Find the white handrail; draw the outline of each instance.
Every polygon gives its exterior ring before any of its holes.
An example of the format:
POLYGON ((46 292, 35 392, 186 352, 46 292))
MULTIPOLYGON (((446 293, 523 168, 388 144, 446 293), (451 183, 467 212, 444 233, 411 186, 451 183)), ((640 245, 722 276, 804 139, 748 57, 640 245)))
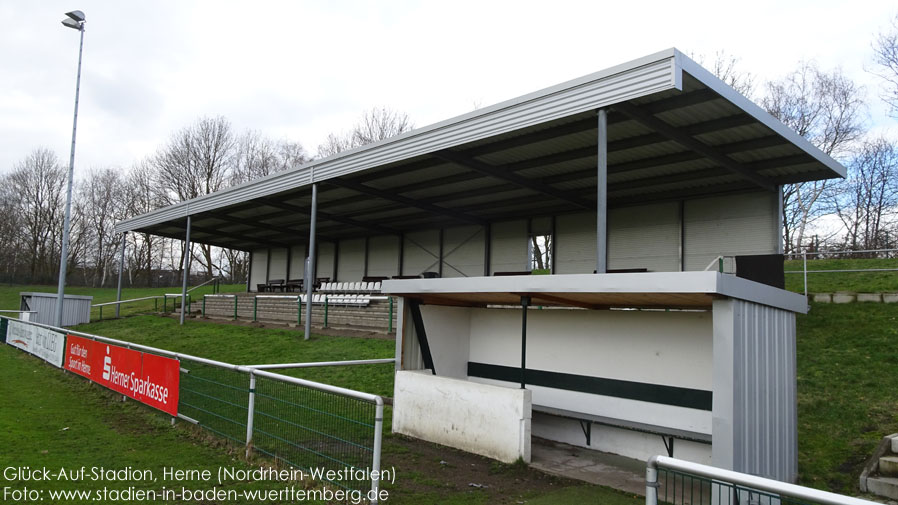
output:
POLYGON ((730 483, 752 489, 814 502, 823 505, 881 505, 870 501, 797 485, 700 464, 664 456, 654 456, 647 462, 646 479, 646 505, 657 505, 658 499, 658 477, 657 472, 660 467, 723 482, 730 483))
POLYGON ((321 367, 330 366, 344 366, 357 365, 378 364, 395 363, 395 358, 384 358, 380 359, 355 360, 341 361, 315 362, 291 363, 272 364, 246 365, 246 366, 255 370, 276 369, 299 368, 321 367))
POLYGON ((126 300, 117 301, 101 303, 102 304, 95 304, 91 307, 99 307, 104 306, 121 304, 130 302, 161 298, 165 297, 162 295, 155 295, 151 296, 126 300))

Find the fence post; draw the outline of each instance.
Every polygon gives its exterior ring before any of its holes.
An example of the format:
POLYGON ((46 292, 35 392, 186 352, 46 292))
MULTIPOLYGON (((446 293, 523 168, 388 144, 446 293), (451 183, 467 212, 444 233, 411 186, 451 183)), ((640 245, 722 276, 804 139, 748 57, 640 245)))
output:
POLYGON ((154 297, 154 312, 158 312, 158 297, 154 297))
POLYGON ((654 457, 648 461, 646 469, 646 498, 645 505, 657 505, 658 493, 658 472, 654 457))
POLYGON ((324 306, 324 322, 323 327, 326 328, 328 327, 328 297, 329 296, 325 295, 324 306))
POLYGON ((249 459, 252 453, 252 441, 254 414, 255 392, 256 378, 252 369, 250 369, 249 374, 250 378, 248 404, 247 427, 246 436, 245 455, 246 459, 249 459))
POLYGON ((206 296, 204 293, 202 303, 202 317, 205 318, 206 316, 206 296))
POLYGON ((388 328, 388 333, 391 333, 393 330, 393 315, 394 309, 393 302, 393 298, 391 295, 389 298, 389 305, 388 328))
POLYGON ((372 474, 372 481, 371 485, 372 497, 371 503, 378 503, 378 496, 380 475, 382 438, 384 405, 382 398, 378 396, 376 399, 375 423, 373 449, 372 474))
POLYGON ((238 299, 237 295, 234 295, 234 313, 233 318, 236 322, 238 315, 237 317, 238 305, 238 299))
POLYGON ((99 320, 102 321, 103 317, 103 305, 99 306, 99 320))
POLYGON ((807 276, 807 255, 806 251, 802 253, 803 259, 803 266, 804 274, 803 272, 804 280, 804 293, 807 298, 808 293, 807 276))
POLYGON ((163 314, 167 313, 167 296, 165 293, 163 296, 163 314))
POLYGON ((297 295, 297 326, 300 326, 302 323, 302 316, 301 318, 302 310, 302 304, 301 295, 297 295))
POLYGON ((258 297, 254 297, 253 302, 253 312, 252 321, 255 322, 257 321, 257 307, 258 297))

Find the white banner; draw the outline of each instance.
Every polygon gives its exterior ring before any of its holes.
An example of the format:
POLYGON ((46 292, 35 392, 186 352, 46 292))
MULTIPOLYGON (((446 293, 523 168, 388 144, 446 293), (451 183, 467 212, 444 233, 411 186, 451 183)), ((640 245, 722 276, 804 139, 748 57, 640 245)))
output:
POLYGON ((10 345, 14 346, 41 358, 57 367, 61 367, 63 362, 65 334, 14 320, 9 320, 6 341, 10 345))

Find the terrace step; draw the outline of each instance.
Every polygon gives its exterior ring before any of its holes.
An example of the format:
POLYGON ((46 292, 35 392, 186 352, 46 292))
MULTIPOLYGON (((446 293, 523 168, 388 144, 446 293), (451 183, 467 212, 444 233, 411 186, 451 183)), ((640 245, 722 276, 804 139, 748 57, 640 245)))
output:
POLYGON ((873 494, 884 497, 898 500, 898 478, 881 476, 879 477, 869 477, 866 481, 867 491, 873 494))
MULTIPOLYGON (((894 455, 889 455, 887 456, 883 456, 879 458, 879 472, 882 476, 893 477, 898 477, 898 456, 894 455)), ((894 443, 895 439, 893 439, 893 445, 894 443)))

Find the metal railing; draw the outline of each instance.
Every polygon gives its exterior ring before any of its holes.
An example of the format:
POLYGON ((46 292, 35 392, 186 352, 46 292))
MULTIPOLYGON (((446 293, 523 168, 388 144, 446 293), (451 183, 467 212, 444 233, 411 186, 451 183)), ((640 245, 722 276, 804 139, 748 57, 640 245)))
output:
POLYGON ((379 487, 384 409, 384 402, 380 396, 266 371, 272 369, 393 363, 394 359, 362 360, 337 362, 248 365, 237 365, 83 332, 36 323, 28 324, 180 360, 181 369, 178 417, 244 446, 247 458, 255 451, 312 474, 314 469, 336 470, 344 479, 327 481, 342 488, 364 492, 370 486, 371 496, 377 497, 379 487))
POLYGON ((663 456, 654 456, 648 462, 646 472, 646 505, 657 505, 663 503, 674 505, 739 505, 743 504, 762 505, 812 505, 879 505, 874 502, 723 469, 663 456))
POLYGON ((868 250, 813 251, 811 252, 805 251, 798 253, 790 253, 785 255, 787 259, 802 259, 802 270, 784 270, 784 274, 803 274, 804 295, 808 296, 808 274, 827 273, 859 273, 882 272, 898 272, 898 268, 878 268, 856 269, 822 269, 808 270, 808 257, 815 257, 818 259, 847 259, 852 255, 862 255, 862 259, 892 259, 898 256, 898 249, 872 249, 868 250))

